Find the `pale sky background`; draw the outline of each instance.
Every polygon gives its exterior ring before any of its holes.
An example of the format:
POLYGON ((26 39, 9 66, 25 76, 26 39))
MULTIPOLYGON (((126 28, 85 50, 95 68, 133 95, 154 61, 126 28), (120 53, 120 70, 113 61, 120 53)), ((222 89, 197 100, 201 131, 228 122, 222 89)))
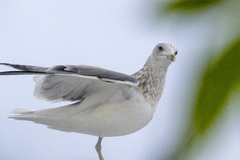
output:
MULTIPOLYGON (((112 69, 123 73, 132 74, 141 68, 155 45, 160 42, 169 42, 178 48, 179 53, 175 62, 169 68, 166 83, 165 90, 153 119, 145 128, 135 133, 126 136, 107 138, 103 138, 103 154, 106 160, 151 160, 157 157, 163 158, 171 152, 172 147, 176 144, 186 125, 184 114, 188 112, 190 98, 197 93, 193 89, 198 87, 198 72, 202 71, 206 57, 211 57, 209 52, 201 53, 212 44, 208 33, 212 30, 204 17, 195 21, 195 23, 190 23, 181 19, 170 19, 164 18, 156 20, 155 2, 151 0, 123 0, 119 1, 103 0, 91 0, 87 1, 75 0, 24 0, 0 0, 0 62, 46 66, 52 66, 62 64, 81 64, 94 65, 112 69)), ((49 129, 45 126, 29 122, 12 120, 7 118, 12 110, 16 108, 25 108, 35 110, 64 105, 62 104, 39 101, 33 97, 34 83, 31 76, 0 76, 0 105, 1 109, 0 116, 0 160, 42 160, 46 159, 53 160, 94 160, 98 158, 95 149, 97 137, 82 134, 61 132, 49 129)), ((240 138, 239 119, 236 114, 228 111, 223 127, 218 130, 223 131, 212 139, 213 143, 205 150, 197 151, 195 157, 188 157, 192 160, 222 160, 239 158, 240 138)), ((0 67, 1 71, 7 68, 0 67)), ((234 98, 229 103, 234 103, 234 98)))

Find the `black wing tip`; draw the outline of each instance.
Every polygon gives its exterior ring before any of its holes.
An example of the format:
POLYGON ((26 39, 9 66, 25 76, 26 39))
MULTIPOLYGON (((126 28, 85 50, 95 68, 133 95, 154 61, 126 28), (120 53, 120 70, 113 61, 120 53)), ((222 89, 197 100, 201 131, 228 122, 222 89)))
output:
POLYGON ((0 63, 0 65, 12 66, 14 64, 6 63, 0 63))
POLYGON ((8 71, 4 72, 0 72, 0 75, 35 75, 40 74, 41 75, 46 74, 44 75, 49 74, 51 73, 39 72, 34 71, 36 72, 30 71, 8 71))
POLYGON ((38 67, 37 69, 33 68, 36 66, 22 65, 18 64, 4 63, 0 63, 0 65, 2 65, 14 68, 15 69, 17 69, 17 71, 11 71, 13 70, 0 72, 0 75, 28 75, 43 74, 49 74, 51 73, 47 73, 46 70, 48 68, 38 67))
MULTIPOLYGON (((3 71, 5 72, 0 72, 0 75, 16 75, 19 73, 15 73, 18 71, 3 71)), ((8 63, 0 63, 0 65, 12 67, 15 65, 8 63)))
POLYGON ((16 64, 6 63, 0 63, 0 65, 2 65, 12 67, 16 69, 20 69, 22 65, 23 67, 23 65, 16 64))

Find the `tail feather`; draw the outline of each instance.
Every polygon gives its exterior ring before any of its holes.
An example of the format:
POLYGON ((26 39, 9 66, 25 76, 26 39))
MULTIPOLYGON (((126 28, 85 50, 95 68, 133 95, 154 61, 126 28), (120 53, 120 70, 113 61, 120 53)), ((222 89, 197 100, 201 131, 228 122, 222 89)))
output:
POLYGON ((26 120, 31 119, 33 118, 33 114, 35 111, 24 109, 23 109, 17 108, 19 109, 14 109, 11 113, 15 114, 8 117, 9 118, 21 120, 26 120))
POLYGON ((15 109, 10 113, 17 114, 25 114, 34 113, 34 111, 25 109, 17 108, 19 109, 15 109))
POLYGON ((58 108, 46 109, 35 111, 24 109, 16 109, 11 112, 11 113, 15 114, 8 117, 9 118, 17 120, 33 121, 32 122, 45 125, 49 128, 66 132, 73 132, 74 130, 71 125, 70 126, 68 121, 69 121, 68 117, 66 117, 65 118, 64 113, 58 111, 64 109, 67 107, 60 107, 58 108))

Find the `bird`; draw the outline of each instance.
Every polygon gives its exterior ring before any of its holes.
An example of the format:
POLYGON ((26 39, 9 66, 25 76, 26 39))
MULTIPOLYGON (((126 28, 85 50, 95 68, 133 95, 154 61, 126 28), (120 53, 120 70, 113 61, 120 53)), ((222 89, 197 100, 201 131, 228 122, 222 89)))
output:
POLYGON ((51 67, 43 67, 28 65, 22 65, 6 63, 0 63, 2 65, 14 68, 14 70, 4 71, 0 72, 0 76, 9 75, 35 75, 34 80, 36 84, 34 90, 34 96, 39 99, 53 102, 66 101, 70 101, 70 104, 54 108, 50 108, 39 110, 17 109, 13 110, 12 114, 9 118, 20 120, 24 120, 46 125, 48 128, 66 132, 74 132, 96 136, 98 137, 95 147, 99 160, 103 160, 102 148, 101 144, 104 137, 108 137, 121 136, 133 133, 145 127, 152 119, 157 106, 164 89, 166 76, 169 65, 175 61, 178 51, 176 47, 169 43, 158 43, 155 47, 142 68, 134 74, 130 75, 99 67, 86 65, 59 65, 51 67))

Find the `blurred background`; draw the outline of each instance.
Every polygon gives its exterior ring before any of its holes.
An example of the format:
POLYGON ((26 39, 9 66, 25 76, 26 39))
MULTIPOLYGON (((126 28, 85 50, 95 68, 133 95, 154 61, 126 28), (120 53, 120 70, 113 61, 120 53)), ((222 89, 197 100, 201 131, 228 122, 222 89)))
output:
MULTIPOLYGON (((175 62, 169 68, 164 92, 152 121, 143 129, 130 135, 103 139, 103 154, 106 160, 179 160, 240 160, 240 110, 239 105, 240 85, 240 11, 240 0, 174 0, 170 1, 158 0, 123 0, 119 1, 101 0, 80 1, 76 0, 37 0, 33 1, 23 0, 0 0, 0 62, 46 66, 51 66, 61 64, 85 64, 105 67, 125 73, 132 74, 141 68, 155 45, 160 42, 169 42, 178 48, 179 53, 175 62)), ((16 108, 26 108, 34 110, 60 106, 65 103, 50 103, 36 100, 32 95, 34 84, 31 76, 0 76, 0 105, 1 109, 0 116, 0 160, 34 160, 51 159, 66 160, 87 159, 92 160, 98 158, 94 147, 98 137, 74 133, 66 133, 49 129, 42 125, 8 119, 11 111, 16 108)), ((8 69, 1 66, 0 71, 8 69)))

